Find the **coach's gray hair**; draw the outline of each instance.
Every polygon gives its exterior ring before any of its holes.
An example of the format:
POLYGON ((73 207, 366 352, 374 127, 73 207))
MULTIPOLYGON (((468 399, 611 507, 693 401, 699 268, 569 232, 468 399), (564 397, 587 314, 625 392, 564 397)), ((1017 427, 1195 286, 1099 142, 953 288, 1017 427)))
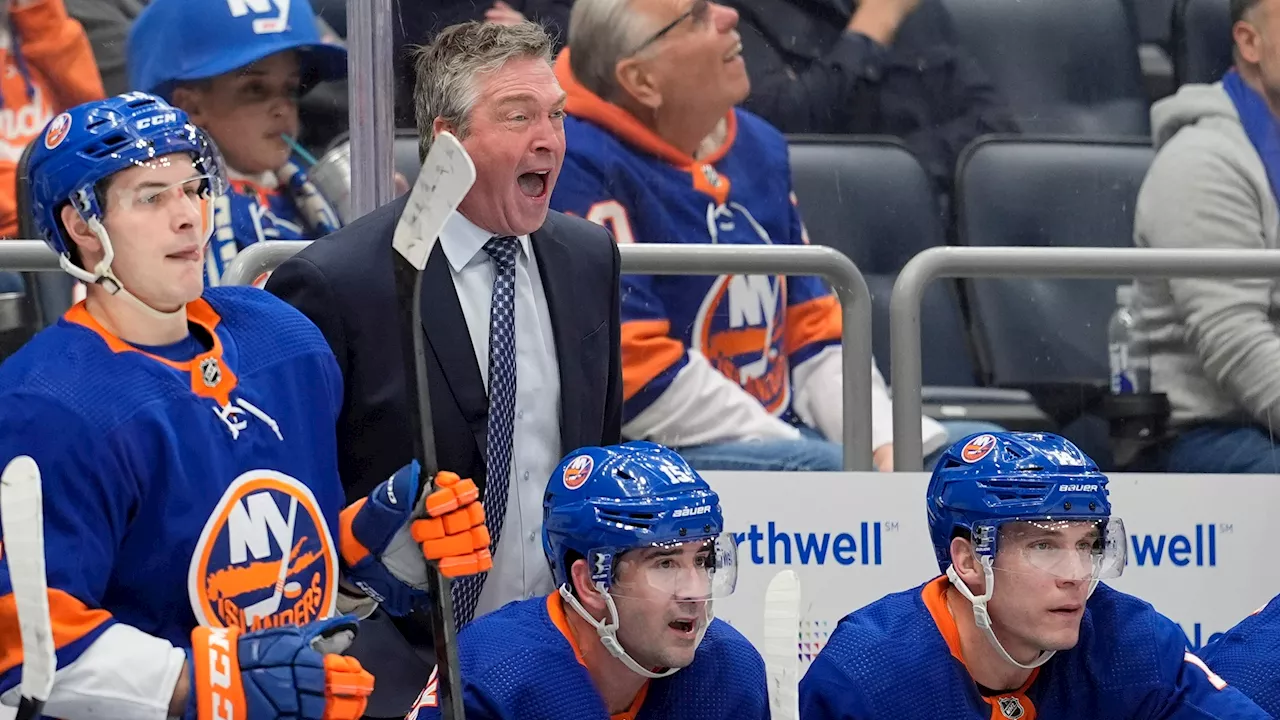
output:
POLYGON ((457 129, 455 133, 461 140, 468 133, 473 108, 479 93, 477 82, 479 74, 495 71, 511 59, 536 58, 551 63, 552 38, 540 26, 530 21, 510 26, 472 21, 447 27, 438 34, 430 44, 415 51, 415 75, 414 109, 419 135, 420 160, 425 160, 433 139, 433 122, 439 116, 457 129))
POLYGON ((569 26, 570 65, 574 76, 583 86, 602 99, 612 102, 617 99, 618 88, 616 70, 618 62, 630 55, 643 40, 641 35, 649 27, 643 18, 631 11, 631 0, 577 0, 572 7, 569 26))

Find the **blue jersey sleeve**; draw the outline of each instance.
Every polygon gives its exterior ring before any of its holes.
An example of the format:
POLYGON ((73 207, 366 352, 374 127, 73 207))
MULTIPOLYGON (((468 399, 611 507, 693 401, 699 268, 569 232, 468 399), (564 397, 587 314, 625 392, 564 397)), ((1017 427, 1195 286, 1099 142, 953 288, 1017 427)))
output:
POLYGON ((1207 666, 1202 659, 1186 650, 1185 639, 1181 630, 1173 621, 1161 616, 1158 625, 1157 644, 1169 682, 1166 696, 1152 702, 1148 713, 1141 716, 1162 720, 1217 720, 1223 718, 1245 720, 1273 718, 1237 689, 1231 686, 1207 666))
MULTIPOLYGON (((687 363, 687 349, 677 332, 673 332, 669 313, 654 287, 665 280, 659 276, 623 274, 620 281, 621 356, 623 379, 623 421, 630 421, 661 395, 687 363)), ((661 240, 636 236, 641 231, 631 217, 632 203, 584 161, 571 155, 566 157, 563 170, 553 194, 552 207, 559 211, 583 217, 608 229, 618 244, 661 240)))
POLYGON ((1246 618, 1200 651, 1199 655, 1211 670, 1232 686, 1238 689, 1271 715, 1280 717, 1280 647, 1280 597, 1276 597, 1265 607, 1246 618))
MULTIPOLYGON (((34 458, 41 471, 43 499, 45 556, 51 624, 60 668, 70 664, 115 621, 101 602, 109 586, 118 548, 139 498, 139 489, 130 479, 133 475, 112 450, 110 442, 79 414, 45 398, 9 393, 0 399, 0 467, 22 454, 34 458)), ((7 559, 0 559, 0 694, 20 682, 22 654, 18 620, 7 559)), ((0 548, 5 547, 4 529, 0 527, 0 548)))
POLYGON ((869 720, 873 717, 863 704, 857 687, 837 663, 820 653, 807 670, 799 685, 799 716, 805 720, 869 720))

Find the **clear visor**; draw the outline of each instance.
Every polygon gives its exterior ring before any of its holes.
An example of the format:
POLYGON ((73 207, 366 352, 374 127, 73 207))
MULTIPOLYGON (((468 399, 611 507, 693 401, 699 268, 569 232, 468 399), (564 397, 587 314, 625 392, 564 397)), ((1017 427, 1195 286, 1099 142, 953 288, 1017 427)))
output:
POLYGON ((726 597, 734 592, 737 575, 737 546, 730 533, 723 533, 717 537, 679 543, 668 543, 633 549, 615 557, 609 590, 613 596, 694 602, 726 597))
POLYGON ((106 188, 104 210, 109 213, 115 209, 123 210, 135 217, 141 215, 160 226, 178 227, 189 221, 199 232, 201 240, 207 240, 213 232, 216 200, 226 192, 228 184, 216 152, 211 145, 201 154, 173 153, 134 163, 131 167, 116 174, 106 188))
POLYGON ((1043 572, 1057 578, 1084 581, 1117 578, 1123 572, 1127 555, 1126 531, 1122 520, 1117 517, 1097 520, 1041 520, 1006 522, 999 527, 997 554, 1005 560, 996 564, 996 569, 1014 572, 1043 572))

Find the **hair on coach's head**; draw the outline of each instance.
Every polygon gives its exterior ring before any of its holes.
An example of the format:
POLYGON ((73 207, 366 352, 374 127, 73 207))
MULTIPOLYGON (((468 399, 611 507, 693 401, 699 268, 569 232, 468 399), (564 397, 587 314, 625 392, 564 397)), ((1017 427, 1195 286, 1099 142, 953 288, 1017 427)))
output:
POLYGON ((429 45, 416 48, 414 55, 416 76, 414 98, 415 118, 419 133, 420 160, 425 160, 433 139, 433 125, 435 118, 440 117, 456 128, 460 139, 467 134, 472 109, 479 93, 477 75, 494 71, 510 60, 529 57, 543 59, 551 64, 552 39, 543 28, 535 23, 525 22, 511 26, 471 21, 444 28, 429 45))
POLYGON ((574 3, 571 11, 568 36, 571 50, 569 61, 574 76, 583 86, 602 99, 614 103, 618 91, 617 64, 633 53, 649 29, 644 19, 631 11, 632 0, 591 0, 574 3))

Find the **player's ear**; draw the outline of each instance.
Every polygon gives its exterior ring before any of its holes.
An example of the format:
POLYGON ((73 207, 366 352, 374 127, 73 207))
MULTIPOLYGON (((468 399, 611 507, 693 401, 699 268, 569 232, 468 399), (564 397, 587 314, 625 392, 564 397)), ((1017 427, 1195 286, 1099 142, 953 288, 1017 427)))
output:
POLYGON ((62 208, 60 217, 68 239, 77 248, 79 257, 84 259, 101 257, 103 251, 101 241, 70 203, 66 203, 62 208))
POLYGON ((571 579, 576 596, 585 610, 598 619, 602 619, 607 616, 607 605, 603 596, 595 586, 592 580, 589 564, 586 559, 579 558, 571 565, 571 579))
POLYGON ((978 593, 984 591, 985 581, 985 575, 984 570, 975 552, 971 541, 963 537, 954 537, 951 542, 950 551, 953 566, 961 579, 973 592, 978 593))

